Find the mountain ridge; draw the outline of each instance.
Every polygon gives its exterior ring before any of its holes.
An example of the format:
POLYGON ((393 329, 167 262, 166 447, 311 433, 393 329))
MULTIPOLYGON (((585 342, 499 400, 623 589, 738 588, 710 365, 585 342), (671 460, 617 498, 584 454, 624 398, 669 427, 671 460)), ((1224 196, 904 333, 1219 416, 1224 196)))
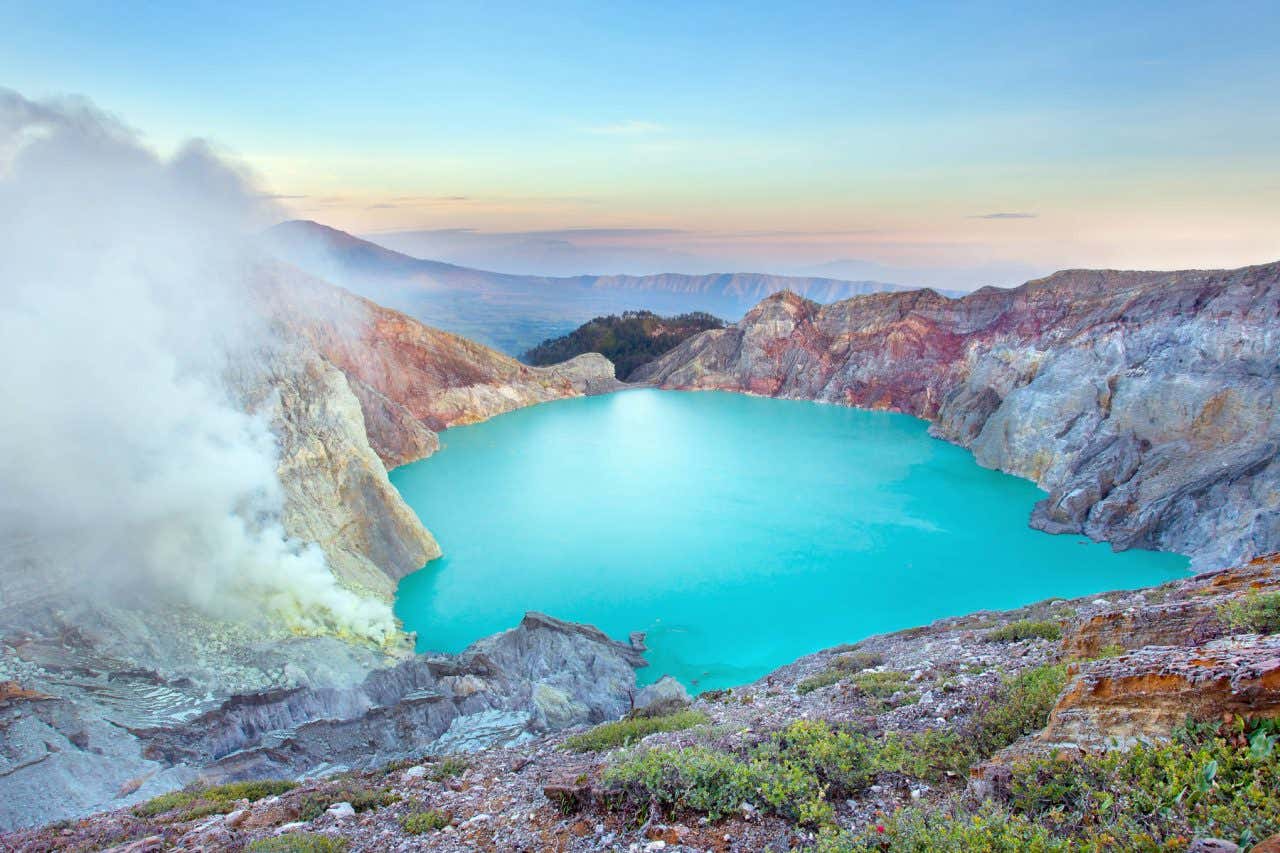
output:
POLYGON ((735 320, 765 295, 789 288, 823 301, 885 290, 903 290, 905 286, 873 281, 850 281, 832 278, 781 276, 763 273, 661 274, 642 276, 622 275, 538 276, 493 272, 413 257, 311 220, 291 220, 268 228, 263 241, 279 258, 430 325, 466 336, 516 356, 544 340, 562 335, 593 318, 629 310, 647 310, 666 315, 701 311, 735 320))

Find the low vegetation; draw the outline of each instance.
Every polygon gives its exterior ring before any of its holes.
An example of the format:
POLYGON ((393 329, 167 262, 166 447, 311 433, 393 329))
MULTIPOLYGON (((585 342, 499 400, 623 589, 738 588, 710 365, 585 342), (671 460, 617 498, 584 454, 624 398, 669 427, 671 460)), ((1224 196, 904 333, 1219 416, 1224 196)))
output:
POLYGON ((1229 628, 1239 631, 1262 634, 1271 634, 1280 633, 1280 592, 1264 593, 1254 589, 1241 598, 1233 600, 1221 606, 1219 610, 1219 617, 1229 628))
POLYGON ((215 814, 231 812, 237 802, 243 800, 254 801, 286 792, 296 787, 297 783, 285 780, 258 780, 237 782, 215 786, 195 787, 163 794, 133 807, 132 811, 136 816, 145 818, 174 813, 176 820, 184 821, 215 814))
POLYGON ((1043 639, 1053 641, 1061 640, 1062 630, 1059 623, 1048 621, 1018 620, 1007 624, 988 632, 984 638, 991 642, 1012 642, 1030 639, 1043 639))
POLYGON ((424 834, 441 830, 448 826, 452 820, 451 815, 438 809, 430 809, 423 811, 413 812, 401 818, 401 826, 406 833, 414 835, 424 834))
POLYGON ((602 751, 632 744, 651 734, 681 730, 707 722, 707 717, 700 712, 686 709, 653 716, 642 714, 634 714, 624 719, 599 725, 585 732, 571 736, 564 741, 566 748, 579 752, 602 751))
POLYGON ((245 849, 249 853, 341 853, 348 849, 348 842, 342 838, 317 833, 301 832, 260 839, 250 843, 245 849))
POLYGON ((824 687, 843 681, 848 672, 833 668, 830 668, 801 680, 796 686, 797 693, 803 695, 824 687))
MULTIPOLYGON (((1067 675, 1064 666, 1044 666, 1026 671, 1010 679, 959 730, 877 734, 810 720, 800 720, 753 747, 731 752, 698 746, 681 749, 650 749, 630 755, 606 770, 603 780, 608 806, 643 813, 655 805, 672 812, 693 811, 718 820, 748 803, 802 825, 824 826, 835 817, 831 803, 863 791, 881 773, 897 773, 920 779, 939 779, 964 770, 1020 737, 1042 728, 1067 675)), ((865 683, 876 690, 900 690, 904 674, 877 673, 865 683)))
POLYGON ((526 352, 523 358, 528 364, 545 365, 558 363, 587 352, 600 353, 614 363, 617 378, 626 380, 636 368, 667 352, 688 338, 705 330, 723 328, 725 322, 709 314, 696 312, 665 318, 648 311, 627 311, 620 315, 597 317, 565 336, 547 340, 526 352))
POLYGON ((1280 751, 1275 748, 1280 725, 1275 721, 1248 721, 1238 718, 1226 725, 1186 723, 1167 744, 1140 744, 1127 751, 1115 751, 1068 760, 1058 754, 1014 763, 1009 803, 969 809, 957 802, 943 809, 904 809, 862 833, 826 834, 817 848, 824 853, 867 851, 979 850, 992 851, 1097 851, 1117 849, 1151 852, 1185 849, 1195 837, 1218 837, 1248 847, 1280 830, 1280 751))
POLYGON ((366 811, 391 805, 400 801, 400 796, 383 787, 373 787, 351 782, 345 782, 340 786, 322 791, 308 793, 300 802, 300 820, 310 821, 324 814, 331 805, 344 802, 349 803, 356 812, 366 811))
POLYGON ((878 653, 866 651, 854 651, 838 656, 832 662, 832 668, 847 672, 858 672, 879 666, 884 663, 884 656, 878 653))
POLYGON ((908 694, 905 699, 914 698, 914 692, 908 689, 908 673, 892 670, 872 670, 871 667, 879 666, 884 660, 881 656, 863 651, 834 658, 827 669, 800 681, 796 686, 797 693, 803 695, 818 689, 842 682, 849 682, 859 692, 867 696, 883 700, 900 693, 908 694))

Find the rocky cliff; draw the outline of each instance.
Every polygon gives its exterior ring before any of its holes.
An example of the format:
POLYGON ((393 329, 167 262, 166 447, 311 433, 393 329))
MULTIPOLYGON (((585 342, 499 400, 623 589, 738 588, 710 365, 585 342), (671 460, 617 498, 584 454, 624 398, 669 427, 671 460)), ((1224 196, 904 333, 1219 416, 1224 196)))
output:
MULTIPOLYGON (((51 580, 18 564, 0 575, 0 681, 12 685, 0 691, 0 827, 64 817, 186 784, 203 768, 228 760, 242 772, 299 772, 340 759, 355 761, 378 730, 390 755, 398 737, 419 746, 437 737, 462 748, 623 712, 640 658, 636 651, 581 628, 538 617, 454 660, 411 658, 407 637, 394 637, 383 645, 318 635, 248 613, 242 622, 172 602, 131 601, 128 589, 108 602, 70 595, 51 580), (265 732, 324 732, 311 741, 297 734, 263 747, 265 732)), ((238 362, 225 378, 243 407, 267 418, 278 441, 283 526, 289 537, 319 546, 339 583, 365 597, 390 603, 397 580, 440 554, 437 543, 387 479, 387 467, 424 457, 439 447, 435 431, 533 403, 615 388, 612 365, 598 356, 546 368, 530 368, 479 345, 436 330, 279 264, 263 263, 255 270, 256 297, 246 305, 273 329, 253 363, 238 362)))
POLYGON ((1033 480, 1050 494, 1033 511, 1032 525, 1051 532, 1081 532, 1121 548, 1140 547, 1188 553, 1198 568, 1217 566, 1280 549, 1280 463, 1280 421, 1276 417, 1280 382, 1280 263, 1234 270, 1169 272, 1067 271, 1008 290, 988 288, 951 300, 928 290, 870 295, 823 306, 784 292, 764 300, 733 328, 705 332, 634 373, 632 379, 680 389, 721 389, 905 412, 933 421, 933 434, 970 448, 979 462, 1033 480))
MULTIPOLYGON (((635 692, 635 668, 645 665, 639 638, 631 645, 615 642, 594 629, 530 613, 516 628, 483 640, 456 656, 416 656, 390 668, 374 668, 356 682, 270 688, 218 699, 187 679, 166 680, 157 673, 123 669, 117 661, 76 648, 70 636, 60 652, 29 639, 19 680, 0 684, 0 830, 48 821, 135 801, 200 780, 211 782, 250 778, 276 778, 372 767, 411 755, 449 753, 518 742, 568 726, 614 718, 628 711, 635 692), (98 694, 97 704, 81 698, 89 692, 98 694)), ((314 649, 314 641, 283 641, 267 653, 301 662, 313 654, 343 655, 342 643, 314 649)))
POLYGON ((423 325, 413 319, 287 267, 265 264, 258 276, 261 311, 276 331, 282 347, 242 380, 247 406, 268 406, 281 446, 280 476, 287 495, 284 523, 289 534, 321 545, 333 571, 348 585, 389 601, 398 580, 441 554, 437 544, 387 480, 386 469, 427 457, 439 447, 437 432, 451 426, 476 422, 521 406, 618 388, 610 362, 592 354, 546 368, 529 367, 481 345, 423 325))

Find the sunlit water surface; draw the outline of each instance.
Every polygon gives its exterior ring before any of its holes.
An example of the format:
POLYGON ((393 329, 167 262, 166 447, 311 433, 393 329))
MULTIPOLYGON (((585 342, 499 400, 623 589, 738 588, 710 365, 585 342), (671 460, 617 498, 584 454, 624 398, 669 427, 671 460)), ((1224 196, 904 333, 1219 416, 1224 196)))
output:
POLYGON ((646 631, 652 666, 640 674, 643 683, 670 672, 696 690, 746 683, 808 652, 946 616, 1160 582, 1183 574, 1188 561, 1176 555, 1136 551, 1118 553, 1078 536, 1052 536, 1027 527, 1028 514, 1043 493, 1030 482, 979 467, 967 451, 927 436, 926 423, 908 416, 730 394, 637 390, 539 405, 444 433, 439 454, 392 472, 391 479, 440 542, 446 556, 401 581, 395 610, 408 629, 419 632, 419 650, 458 651, 478 638, 514 626, 528 609, 595 625, 615 638, 646 631))

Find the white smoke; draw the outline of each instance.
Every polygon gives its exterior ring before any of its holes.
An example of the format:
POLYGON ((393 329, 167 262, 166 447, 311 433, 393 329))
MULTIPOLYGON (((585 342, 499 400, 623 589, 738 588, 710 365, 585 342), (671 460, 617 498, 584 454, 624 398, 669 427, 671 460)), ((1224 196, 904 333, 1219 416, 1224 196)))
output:
POLYGON ((46 572, 93 598, 107 595, 160 605, 169 600, 192 604, 219 618, 279 620, 302 632, 340 632, 380 640, 395 628, 388 606, 340 587, 317 547, 289 540, 279 523, 283 498, 276 470, 278 449, 264 416, 244 412, 223 379, 271 350, 266 325, 247 309, 251 263, 242 247, 274 214, 240 168, 196 141, 166 159, 147 149, 129 129, 82 100, 35 102, 0 88, 0 547, 8 552, 0 565, 46 572))

